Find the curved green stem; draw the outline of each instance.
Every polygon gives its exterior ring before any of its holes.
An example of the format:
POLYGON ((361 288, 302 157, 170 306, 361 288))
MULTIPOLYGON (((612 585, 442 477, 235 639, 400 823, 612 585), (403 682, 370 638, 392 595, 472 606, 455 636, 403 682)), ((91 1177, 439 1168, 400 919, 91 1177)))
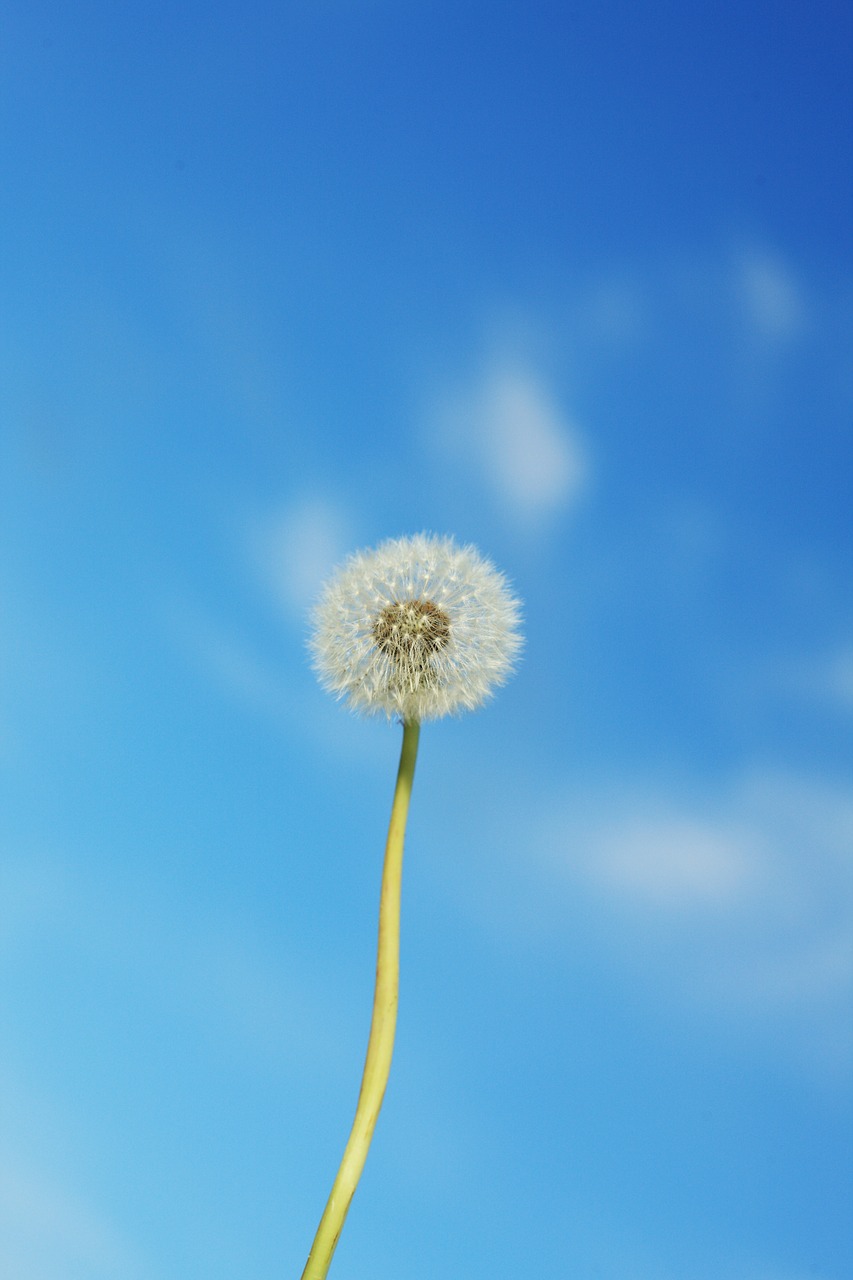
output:
POLYGON ((420 727, 418 722, 404 723, 402 748, 386 845, 380 903, 375 993, 367 1053, 355 1118, 345 1151, 302 1276, 302 1280, 325 1280, 354 1193, 364 1166, 388 1080, 393 1050, 398 1002, 400 902, 404 836, 416 760, 420 727))

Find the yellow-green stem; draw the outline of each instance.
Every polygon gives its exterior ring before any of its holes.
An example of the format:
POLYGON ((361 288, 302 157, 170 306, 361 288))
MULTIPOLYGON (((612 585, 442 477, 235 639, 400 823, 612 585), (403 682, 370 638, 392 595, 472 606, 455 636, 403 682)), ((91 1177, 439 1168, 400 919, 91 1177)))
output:
POLYGON ((388 1080, 393 1050, 398 1003, 400 900, 404 838, 417 752, 420 726, 417 722, 406 722, 403 728, 403 741, 386 846, 380 902, 376 979, 372 1019, 362 1083, 351 1133, 301 1280, 325 1280, 354 1193, 364 1166, 388 1080))

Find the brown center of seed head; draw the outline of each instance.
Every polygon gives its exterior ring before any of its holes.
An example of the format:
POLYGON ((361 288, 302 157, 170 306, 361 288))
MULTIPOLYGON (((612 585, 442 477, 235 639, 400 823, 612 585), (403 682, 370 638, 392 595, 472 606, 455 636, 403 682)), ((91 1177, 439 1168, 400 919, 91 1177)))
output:
POLYGON ((448 643, 450 632, 450 620, 447 614, 431 600, 411 599, 395 602, 385 607, 374 623, 373 634, 377 647, 399 667, 420 672, 428 671, 431 659, 448 643))

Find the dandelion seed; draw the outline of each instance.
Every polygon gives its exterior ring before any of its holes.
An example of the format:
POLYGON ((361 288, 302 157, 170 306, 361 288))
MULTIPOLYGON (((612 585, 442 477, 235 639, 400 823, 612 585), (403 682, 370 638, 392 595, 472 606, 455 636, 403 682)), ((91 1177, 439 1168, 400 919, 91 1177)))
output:
POLYGON ((478 707, 509 677, 521 647, 519 606, 502 574, 472 547, 459 547, 452 539, 423 535, 386 541, 373 551, 355 553, 328 582, 315 611, 311 647, 316 670, 323 685, 358 712, 423 721, 478 707))

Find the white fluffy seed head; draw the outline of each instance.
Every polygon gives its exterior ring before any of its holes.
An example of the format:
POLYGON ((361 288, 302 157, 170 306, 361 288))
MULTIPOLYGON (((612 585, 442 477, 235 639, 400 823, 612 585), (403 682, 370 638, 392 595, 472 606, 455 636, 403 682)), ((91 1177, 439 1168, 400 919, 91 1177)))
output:
POLYGON ((423 534, 384 542, 374 550, 358 552, 349 558, 328 581, 313 614, 313 632, 310 643, 314 667, 323 686, 359 712, 420 721, 434 719, 481 705, 510 674, 521 648, 520 607, 503 575, 471 546, 459 547, 452 539, 423 534))

